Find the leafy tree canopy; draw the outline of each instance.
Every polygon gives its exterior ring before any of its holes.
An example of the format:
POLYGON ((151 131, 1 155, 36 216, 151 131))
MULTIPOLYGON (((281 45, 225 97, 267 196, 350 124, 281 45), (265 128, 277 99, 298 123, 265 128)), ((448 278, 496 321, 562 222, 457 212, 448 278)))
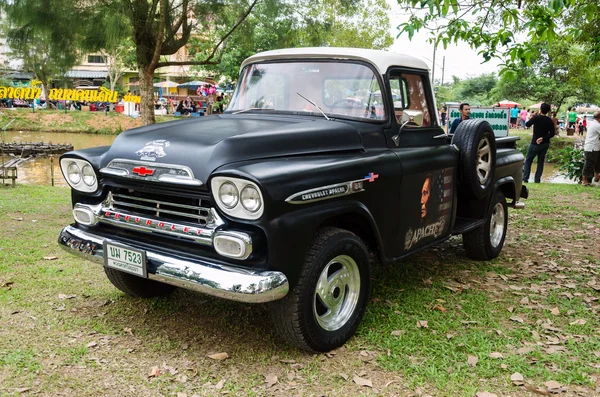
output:
POLYGON ((406 32, 411 39, 415 32, 424 29, 431 32, 431 42, 445 46, 460 41, 466 42, 487 60, 496 57, 504 58, 506 62, 501 73, 507 73, 511 77, 518 68, 519 61, 529 66, 537 56, 540 44, 578 43, 588 48, 589 59, 596 63, 600 61, 600 0, 551 0, 542 2, 535 0, 398 0, 398 3, 411 9, 412 13, 408 21, 400 26, 400 33, 406 32))

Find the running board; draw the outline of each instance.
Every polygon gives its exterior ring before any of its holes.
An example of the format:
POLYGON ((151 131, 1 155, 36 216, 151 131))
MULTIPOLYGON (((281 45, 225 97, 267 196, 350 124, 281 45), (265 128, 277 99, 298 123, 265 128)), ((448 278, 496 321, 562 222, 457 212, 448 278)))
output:
POLYGON ((477 228, 485 224, 485 219, 478 219, 458 217, 457 216, 452 234, 456 235, 464 233, 477 228))

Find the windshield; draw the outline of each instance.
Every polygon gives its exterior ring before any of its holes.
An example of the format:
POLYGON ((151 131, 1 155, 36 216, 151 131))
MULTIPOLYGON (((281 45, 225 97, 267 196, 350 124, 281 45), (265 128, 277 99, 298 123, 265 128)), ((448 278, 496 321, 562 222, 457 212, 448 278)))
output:
POLYGON ((295 62, 252 64, 243 68, 237 88, 227 109, 228 112, 251 111, 261 109, 283 112, 303 112, 320 114, 319 110, 310 101, 314 102, 328 116, 384 120, 386 117, 380 85, 372 70, 361 64, 338 62, 311 62, 295 62))

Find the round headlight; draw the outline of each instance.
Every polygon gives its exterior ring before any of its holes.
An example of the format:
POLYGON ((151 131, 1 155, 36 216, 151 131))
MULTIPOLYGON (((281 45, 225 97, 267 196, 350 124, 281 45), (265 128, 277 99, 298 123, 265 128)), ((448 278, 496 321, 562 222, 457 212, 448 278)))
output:
POLYGON ((83 179, 84 183, 89 186, 93 186, 96 180, 96 176, 92 168, 89 164, 86 164, 82 169, 83 179))
POLYGON ((220 186, 218 191, 219 199, 224 206, 229 209, 234 208, 238 204, 239 198, 239 194, 238 190, 234 184, 230 182, 225 182, 220 186))
POLYGON ((67 170, 67 176, 70 182, 76 185, 81 181, 81 171, 79 167, 75 162, 72 162, 68 165, 67 170))
POLYGON ((257 189, 252 186, 248 185, 242 189, 241 195, 241 202, 243 207, 248 211, 253 213, 259 210, 262 205, 260 195, 257 189))

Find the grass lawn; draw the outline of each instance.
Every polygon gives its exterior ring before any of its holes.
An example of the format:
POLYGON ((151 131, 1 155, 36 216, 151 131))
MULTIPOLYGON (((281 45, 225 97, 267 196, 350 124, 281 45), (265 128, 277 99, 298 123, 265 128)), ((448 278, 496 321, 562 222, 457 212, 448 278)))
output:
POLYGON ((598 294, 600 287, 600 188, 585 188, 578 185, 531 184, 525 210, 509 210, 509 231, 501 257, 485 263, 466 260, 459 236, 389 267, 376 267, 372 299, 358 333, 343 347, 328 354, 311 355, 288 347, 277 338, 268 322, 268 306, 238 304, 178 289, 171 297, 145 300, 125 296, 109 284, 100 266, 86 262, 60 250, 56 242, 59 230, 71 221, 69 188, 18 185, 15 189, 0 186, 0 395, 139 396, 287 395, 362 396, 474 396, 485 391, 498 396, 537 396, 559 391, 561 396, 600 395, 600 330, 598 294), (229 358, 217 361, 208 355, 225 352, 229 358))

